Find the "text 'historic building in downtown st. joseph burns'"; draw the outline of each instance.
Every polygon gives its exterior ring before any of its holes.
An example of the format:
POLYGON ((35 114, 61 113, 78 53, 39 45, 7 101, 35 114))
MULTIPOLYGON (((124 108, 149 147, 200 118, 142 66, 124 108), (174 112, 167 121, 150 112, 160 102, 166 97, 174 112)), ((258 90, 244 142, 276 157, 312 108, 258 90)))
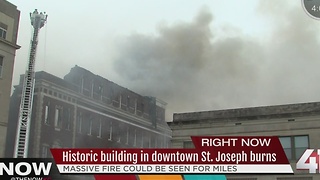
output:
MULTIPOLYGON (((29 157, 50 157, 50 153, 49 148, 59 147, 68 148, 115 148, 119 147, 124 148, 166 148, 170 146, 171 135, 171 131, 165 120, 165 109, 166 103, 156 98, 152 97, 142 96, 116 84, 81 67, 75 65, 63 79, 42 71, 36 73, 36 81, 30 133, 29 157)), ((11 99, 9 130, 8 135, 6 153, 6 157, 12 157, 17 124, 23 77, 18 85, 16 86, 11 99)))

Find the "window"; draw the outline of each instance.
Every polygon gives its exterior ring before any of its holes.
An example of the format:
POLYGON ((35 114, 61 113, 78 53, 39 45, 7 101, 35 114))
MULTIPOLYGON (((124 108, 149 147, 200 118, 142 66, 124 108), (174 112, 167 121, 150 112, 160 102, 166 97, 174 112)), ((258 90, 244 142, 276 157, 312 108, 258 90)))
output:
POLYGON ((135 102, 134 113, 137 114, 137 99, 135 99, 135 102))
POLYGON ((134 134, 134 144, 132 145, 136 146, 137 144, 137 131, 135 129, 134 134))
POLYGON ((90 118, 89 123, 88 135, 92 135, 92 125, 93 121, 92 118, 90 118))
POLYGON ((114 134, 114 138, 119 144, 121 141, 121 135, 124 134, 124 130, 122 130, 120 124, 116 124, 118 123, 114 124, 113 128, 114 134))
POLYGON ((129 127, 127 127, 126 141, 126 144, 129 144, 129 127))
POLYGON ((57 139, 56 139, 53 141, 52 148, 62 148, 62 145, 61 140, 57 139))
POLYGON ((130 105, 130 96, 127 96, 127 106, 129 109, 130 105))
POLYGON ((121 109, 122 105, 122 95, 120 93, 119 100, 119 106, 121 109))
POLYGON ((49 124, 49 120, 48 116, 49 112, 49 105, 48 103, 45 107, 45 109, 44 120, 45 124, 49 124))
POLYGON ((7 31, 6 29, 0 27, 0 38, 6 39, 6 35, 7 31))
POLYGON ((98 136, 96 137, 101 138, 102 136, 102 121, 103 120, 99 119, 99 125, 98 129, 99 127, 98 132, 98 136))
POLYGON ((195 148, 193 142, 191 141, 185 141, 187 142, 183 142, 183 148, 195 148))
POLYGON ((70 108, 68 108, 66 116, 66 128, 67 130, 71 130, 71 112, 70 108))
MULTIPOLYGON (((169 146, 169 142, 166 137, 165 139, 164 137, 164 148, 168 148, 169 146)), ((194 146, 193 145, 193 147, 194 147, 194 146)))
POLYGON ((142 131, 141 136, 141 146, 139 147, 143 148, 144 146, 144 133, 142 131))
POLYGON ((98 91, 100 95, 103 93, 103 89, 102 85, 99 85, 98 87, 98 91))
POLYGON ((100 100, 102 100, 103 94, 103 89, 102 85, 99 85, 98 88, 98 93, 100 97, 100 100))
POLYGON ((115 94, 114 96, 114 90, 112 89, 110 89, 110 94, 111 104, 114 99, 115 94))
POLYGON ((91 96, 93 99, 94 95, 94 82, 92 80, 91 87, 91 96))
POLYGON ((158 143, 158 147, 161 148, 163 148, 163 142, 161 137, 159 137, 158 143))
POLYGON ((62 118, 61 119, 62 115, 61 117, 62 113, 60 112, 62 112, 62 108, 58 107, 56 107, 55 112, 55 119, 54 123, 55 127, 56 130, 60 130, 61 126, 62 118))
POLYGON ((81 80, 81 87, 80 92, 83 93, 84 91, 84 77, 82 77, 81 80))
POLYGON ((41 155, 42 153, 42 158, 48 158, 49 156, 49 145, 45 144, 43 145, 42 146, 42 150, 41 155))
POLYGON ((144 103, 141 103, 141 112, 144 113, 144 103))
POLYGON ((109 139, 107 140, 112 140, 112 132, 113 134, 112 130, 113 132, 112 122, 110 122, 110 126, 109 139))
POLYGON ((78 133, 82 133, 82 114, 80 111, 78 119, 78 133))
POLYGON ((158 148, 158 144, 157 143, 158 139, 156 137, 154 140, 154 147, 157 148, 158 148))
POLYGON ((138 131, 136 131, 135 140, 135 147, 142 147, 143 141, 143 137, 142 139, 143 135, 141 129, 138 129, 138 131))
POLYGON ((279 139, 285 152, 288 159, 291 160, 296 160, 300 158, 304 151, 308 148, 309 148, 309 137, 305 135, 306 136, 293 136, 279 137, 279 139))
POLYGON ((0 79, 2 77, 3 67, 3 59, 4 59, 1 55, 0 58, 0 79))

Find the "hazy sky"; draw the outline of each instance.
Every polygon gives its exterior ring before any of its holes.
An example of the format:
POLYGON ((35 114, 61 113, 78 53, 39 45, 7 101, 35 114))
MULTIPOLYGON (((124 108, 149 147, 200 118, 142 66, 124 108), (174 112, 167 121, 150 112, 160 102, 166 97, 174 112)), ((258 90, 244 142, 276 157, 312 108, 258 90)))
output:
POLYGON ((115 1, 107 0, 94 1, 70 0, 66 1, 58 0, 36 0, 30 1, 8 0, 19 7, 21 13, 18 43, 22 48, 17 52, 13 84, 18 84, 18 75, 24 73, 27 64, 32 30, 28 14, 36 8, 40 11, 46 11, 49 16, 47 25, 40 31, 40 35, 36 63, 36 71, 44 70, 62 78, 76 64, 104 77, 118 84, 143 95, 150 95, 155 96, 167 102, 167 120, 171 121, 173 112, 185 112, 268 105, 316 101, 320 101, 320 22, 309 17, 303 10, 300 0, 265 1, 249 0, 240 1, 236 0, 225 1, 217 0, 133 0, 129 1, 119 0, 115 1))

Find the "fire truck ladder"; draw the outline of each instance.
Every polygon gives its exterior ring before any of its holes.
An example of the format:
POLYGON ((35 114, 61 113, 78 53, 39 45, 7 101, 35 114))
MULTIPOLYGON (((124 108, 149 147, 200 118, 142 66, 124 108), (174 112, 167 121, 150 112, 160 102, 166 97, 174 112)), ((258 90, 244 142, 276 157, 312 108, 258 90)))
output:
POLYGON ((36 10, 32 13, 30 13, 31 24, 34 29, 33 36, 31 42, 30 54, 27 69, 24 77, 24 81, 20 106, 19 117, 16 134, 15 146, 14 151, 14 158, 25 158, 28 156, 29 134, 31 121, 32 107, 34 91, 35 79, 35 61, 36 51, 38 42, 38 38, 39 30, 45 25, 48 16, 44 13, 40 13, 36 10))

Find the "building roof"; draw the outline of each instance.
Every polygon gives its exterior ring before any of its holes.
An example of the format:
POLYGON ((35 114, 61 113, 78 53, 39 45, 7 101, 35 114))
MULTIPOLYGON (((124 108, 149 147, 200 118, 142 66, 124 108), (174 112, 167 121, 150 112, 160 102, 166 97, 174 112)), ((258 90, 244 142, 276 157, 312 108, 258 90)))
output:
POLYGON ((266 106, 256 107, 243 108, 231 109, 220 110, 208 111, 197 112, 181 113, 175 113, 173 116, 173 123, 176 122, 199 121, 200 120, 218 120, 225 119, 248 120, 256 120, 264 118, 274 118, 289 117, 287 118, 293 117, 309 115, 309 116, 314 115, 320 114, 320 102, 310 102, 308 103, 289 104, 283 105, 266 106))
MULTIPOLYGON (((127 97, 134 98, 136 101, 137 114, 142 117, 146 120, 150 120, 155 126, 159 124, 167 126, 167 124, 164 118, 161 114, 157 116, 157 107, 162 108, 165 114, 165 107, 166 103, 154 97, 143 96, 132 91, 115 83, 110 81, 83 68, 76 65, 72 68, 68 74, 64 76, 64 79, 58 77, 44 71, 40 71, 35 73, 36 84, 38 83, 45 82, 54 84, 54 85, 64 89, 70 91, 75 94, 81 95, 92 98, 92 94, 84 94, 81 90, 81 81, 79 81, 82 77, 86 77, 88 82, 94 82, 102 86, 107 89, 106 92, 109 90, 115 93, 113 96, 115 98, 124 93, 127 97)), ((20 92, 23 85, 24 75, 21 75, 19 85, 15 87, 18 92, 20 92)), ((124 109, 129 113, 135 113, 132 105, 134 101, 131 101, 131 106, 127 109, 125 106, 124 109)), ((99 98, 98 102, 104 104, 108 103, 99 98)), ((124 103, 128 103, 125 99, 124 103)), ((111 96, 110 95, 105 96, 111 96)), ((110 105, 110 103, 107 104, 110 105)))
POLYGON ((35 73, 35 78, 36 80, 41 79, 43 79, 53 83, 62 87, 64 87, 76 92, 78 92, 78 88, 77 86, 58 77, 48 73, 44 71, 40 71, 35 73))

